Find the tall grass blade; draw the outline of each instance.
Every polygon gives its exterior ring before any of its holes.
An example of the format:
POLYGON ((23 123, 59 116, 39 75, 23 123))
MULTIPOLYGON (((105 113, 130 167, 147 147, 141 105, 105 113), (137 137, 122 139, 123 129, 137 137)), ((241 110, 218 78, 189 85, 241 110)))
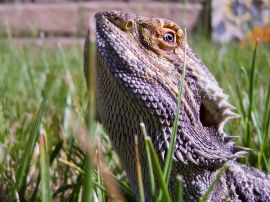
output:
POLYGON ((255 129, 257 131, 258 137, 260 144, 262 144, 263 138, 262 131, 260 127, 258 115, 254 112, 253 111, 251 115, 252 119, 252 122, 255 129))
MULTIPOLYGON (((269 106, 270 98, 270 81, 268 87, 267 91, 268 90, 265 103, 263 119, 262 126, 262 131, 263 135, 262 136, 262 140, 260 146, 260 151, 258 157, 258 166, 261 170, 263 168, 262 163, 263 162, 265 162, 265 159, 263 159, 263 157, 265 158, 265 155, 266 151, 269 150, 270 147, 268 148, 265 146, 270 144, 267 144, 267 140, 269 135, 270 115, 270 104, 269 106)), ((268 163, 265 163, 265 165, 268 171, 268 163)))
POLYGON ((184 89, 185 70, 186 68, 186 55, 187 39, 186 28, 184 38, 185 38, 184 47, 184 54, 183 69, 181 77, 181 79, 179 87, 179 92, 177 102, 177 107, 173 124, 173 128, 170 141, 168 153, 167 152, 165 163, 163 174, 167 185, 168 185, 170 175, 171 171, 173 156, 173 154, 175 146, 176 138, 178 127, 178 122, 180 111, 182 96, 184 89))
POLYGON ((44 129, 41 129, 39 137, 40 158, 40 163, 41 177, 42 193, 41 191, 42 198, 42 202, 52 202, 52 196, 50 184, 50 179, 51 179, 49 167, 48 154, 46 146, 46 134, 44 129))
POLYGON ((0 181, 1 179, 2 173, 4 169, 4 165, 5 166, 3 162, 5 161, 6 155, 6 149, 3 143, 4 143, 6 135, 5 122, 4 118, 2 105, 0 101, 0 181))
POLYGON ((0 143, 3 143, 6 137, 5 126, 5 122, 3 112, 3 107, 0 101, 0 143))
POLYGON ((93 189, 92 176, 92 172, 93 166, 91 161, 88 155, 86 155, 85 158, 85 166, 84 168, 85 174, 83 188, 82 201, 85 202, 93 201, 93 189))
POLYGON ((46 110, 47 106, 47 100, 45 97, 43 101, 41 104, 38 112, 31 126, 31 128, 28 141, 27 144, 29 146, 27 146, 25 151, 20 162, 20 166, 21 165, 18 169, 16 175, 16 187, 22 197, 23 193, 24 195, 24 188, 28 171, 29 169, 31 158, 36 144, 38 139, 38 133, 40 124, 43 116, 46 110))
POLYGON ((264 110, 265 108, 263 119, 264 135, 265 133, 267 137, 267 135, 269 130, 270 118, 270 82, 269 82, 267 90, 268 90, 266 98, 265 105, 264 110))
POLYGON ((152 196, 152 200, 155 202, 157 200, 156 195, 156 189, 154 176, 154 172, 152 163, 152 159, 151 157, 149 145, 146 142, 148 135, 147 137, 147 133, 146 130, 145 125, 144 123, 140 123, 140 127, 143 135, 144 137, 145 148, 147 156, 147 160, 149 173, 150 187, 152 196))
POLYGON ((127 183, 126 184, 123 180, 116 178, 117 177, 113 175, 112 177, 114 178, 115 182, 117 182, 117 185, 121 191, 121 192, 123 195, 123 197, 127 200, 125 201, 132 202, 136 202, 136 199, 134 194, 130 189, 130 188, 127 183))
MULTIPOLYGON (((59 153, 62 148, 63 144, 63 142, 59 142, 55 147, 50 156, 50 165, 51 165, 53 161, 59 153)), ((35 189, 34 190, 30 199, 30 201, 36 201, 38 190, 39 185, 40 183, 41 177, 40 173, 39 173, 36 183, 35 189)))
POLYGON ((83 174, 81 173, 77 178, 77 183, 71 194, 70 201, 73 202, 77 202, 79 201, 79 197, 81 188, 81 183, 83 178, 83 174))
POLYGON ((177 179, 176 183, 175 194, 175 201, 178 202, 183 202, 183 180, 181 176, 177 176, 176 179, 177 179))
POLYGON ((144 202, 145 200, 144 189, 143 185, 142 172, 140 160, 139 151, 138 140, 138 136, 136 135, 134 136, 135 144, 135 150, 136 164, 136 168, 138 183, 139 188, 140 202, 144 202))
MULTIPOLYGON (((90 132, 94 132, 95 118, 95 95, 96 77, 95 62, 95 58, 94 54, 95 54, 94 48, 91 42, 90 37, 91 33, 90 24, 89 27, 86 38, 84 46, 84 70, 87 83, 87 88, 89 97, 88 104, 88 109, 86 115, 86 120, 88 128, 90 132)), ((85 166, 85 179, 83 187, 83 202, 93 201, 93 184, 91 180, 92 179, 93 165, 90 159, 90 156, 86 155, 85 166)), ((90 133, 93 134, 95 133, 90 133)))
POLYGON ((238 82, 237 83, 237 78, 235 78, 234 83, 236 85, 234 85, 236 88, 236 92, 239 102, 240 110, 243 118, 247 117, 246 116, 245 109, 242 101, 243 99, 242 93, 241 93, 238 82))
POLYGON ((252 61, 251 68, 249 75, 249 90, 248 94, 249 100, 249 104, 247 116, 246 125, 246 132, 244 142, 244 146, 249 147, 250 147, 251 139, 251 123, 252 119, 251 114, 252 116, 253 101, 254 99, 253 94, 254 90, 255 74, 255 68, 256 56, 258 44, 258 40, 257 39, 254 50, 253 55, 252 61))
POLYGON ((153 145, 150 138, 148 136, 146 139, 146 144, 148 145, 152 159, 153 163, 154 170, 156 171, 156 175, 159 182, 160 188, 161 186, 161 191, 159 195, 160 197, 161 195, 163 196, 162 201, 166 202, 170 202, 171 201, 167 184, 164 178, 161 167, 159 163, 158 155, 157 155, 153 145))
POLYGON ((270 172, 270 161, 268 158, 268 162, 266 157, 263 153, 263 158, 265 163, 267 172, 270 172))
MULTIPOLYGON (((71 156, 74 150, 74 140, 73 136, 70 136, 67 128, 65 130, 65 121, 69 119, 65 117, 64 122, 64 130, 69 138, 67 140, 67 145, 68 145, 66 149, 67 151, 66 150, 67 156, 67 160, 70 160, 71 158, 71 156)), ((68 178, 68 174, 70 170, 70 167, 68 166, 67 165, 64 169, 64 171, 63 184, 67 184, 68 178)), ((65 196, 64 195, 64 191, 61 196, 61 199, 59 200, 63 201, 65 196)), ((68 126, 68 122, 66 125, 66 127, 68 126)), ((77 187, 73 188, 76 189, 76 188, 77 187)))
POLYGON ((100 202, 104 202, 106 201, 105 196, 104 194, 106 190, 104 189, 103 184, 102 175, 100 165, 100 158, 99 154, 100 156, 99 150, 100 152, 100 147, 97 151, 97 162, 98 160, 97 165, 98 163, 97 168, 97 183, 94 184, 97 186, 97 193, 99 201, 100 202), (102 189, 101 187, 102 185, 102 189))
POLYGON ((216 176, 216 177, 209 187, 207 191, 204 194, 199 201, 200 202, 205 202, 207 201, 210 194, 213 190, 214 188, 217 184, 223 175, 224 173, 227 169, 226 165, 225 167, 224 165, 219 171, 216 176))
POLYGON ((95 48, 93 44, 90 39, 91 31, 90 27, 89 29, 86 38, 84 46, 84 72, 86 80, 88 93, 89 97, 89 101, 88 99, 89 104, 88 117, 85 118, 87 118, 88 126, 89 128, 89 124, 92 124, 95 120, 95 107, 96 87, 96 76, 95 57, 95 48))

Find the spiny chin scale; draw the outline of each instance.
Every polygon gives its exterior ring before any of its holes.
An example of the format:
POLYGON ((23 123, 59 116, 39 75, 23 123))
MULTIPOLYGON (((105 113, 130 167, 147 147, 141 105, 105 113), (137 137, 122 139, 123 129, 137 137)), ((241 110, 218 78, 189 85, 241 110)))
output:
POLYGON ((205 78, 199 78, 199 83, 203 97, 206 101, 210 102, 214 108, 216 112, 219 116, 217 121, 218 127, 219 132, 223 132, 224 125, 229 121, 235 119, 240 118, 240 115, 237 114, 232 111, 236 108, 228 102, 228 98, 229 96, 223 92, 223 89, 222 89, 218 86, 216 82, 212 82, 204 79, 205 78))

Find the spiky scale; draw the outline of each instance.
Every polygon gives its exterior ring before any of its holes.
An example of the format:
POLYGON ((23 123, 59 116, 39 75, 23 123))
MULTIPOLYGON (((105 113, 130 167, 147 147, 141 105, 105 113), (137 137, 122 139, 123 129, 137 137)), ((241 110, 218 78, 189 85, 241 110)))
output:
POLYGON ((194 160, 190 152, 187 152, 185 155, 188 160, 197 165, 199 165, 197 161, 194 160))
POLYGON ((231 150, 233 154, 234 154, 240 151, 251 151, 251 149, 249 148, 238 146, 235 146, 231 147, 231 150))
POLYGON ((179 151, 178 150, 175 154, 177 159, 182 162, 186 164, 186 162, 183 157, 182 153, 179 151))
POLYGON ((234 140, 239 138, 239 136, 232 136, 224 135, 223 137, 225 142, 233 141, 234 140))

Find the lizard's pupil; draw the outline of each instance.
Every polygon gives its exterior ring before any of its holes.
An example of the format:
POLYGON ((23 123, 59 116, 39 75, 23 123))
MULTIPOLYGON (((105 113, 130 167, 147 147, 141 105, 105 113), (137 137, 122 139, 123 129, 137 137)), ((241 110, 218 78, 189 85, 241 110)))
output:
POLYGON ((174 42, 174 37, 173 33, 166 33, 164 36, 164 40, 167 42, 174 42))

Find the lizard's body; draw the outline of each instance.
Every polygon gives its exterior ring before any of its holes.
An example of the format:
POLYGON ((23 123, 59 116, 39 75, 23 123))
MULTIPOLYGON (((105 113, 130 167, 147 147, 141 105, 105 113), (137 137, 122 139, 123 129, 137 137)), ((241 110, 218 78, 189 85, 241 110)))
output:
MULTIPOLYGON (((119 156, 130 182, 132 188, 138 197, 137 175, 135 169, 134 135, 139 135, 140 156, 146 196, 146 201, 150 200, 151 196, 146 158, 146 154, 143 147, 144 143, 140 128, 140 121, 144 122, 148 133, 162 161, 168 148, 174 116, 177 107, 178 87, 183 69, 184 47, 184 35, 181 29, 171 21, 155 18, 148 18, 118 11, 100 13, 96 14, 97 72, 97 114, 108 133, 114 148, 119 156)), ((170 187, 173 194, 175 177, 178 174, 182 175, 184 180, 184 200, 189 201, 196 201, 203 195, 215 178, 217 173, 226 162, 228 169, 215 187, 209 198, 210 201, 232 200, 237 201, 267 201, 270 197, 270 181, 269 176, 251 168, 236 163, 234 159, 243 155, 243 148, 233 146, 229 137, 223 131, 224 124, 229 120, 238 116, 232 112, 233 107, 227 102, 227 97, 219 86, 214 78, 201 61, 196 56, 191 49, 187 47, 185 80, 179 119, 170 187)))

